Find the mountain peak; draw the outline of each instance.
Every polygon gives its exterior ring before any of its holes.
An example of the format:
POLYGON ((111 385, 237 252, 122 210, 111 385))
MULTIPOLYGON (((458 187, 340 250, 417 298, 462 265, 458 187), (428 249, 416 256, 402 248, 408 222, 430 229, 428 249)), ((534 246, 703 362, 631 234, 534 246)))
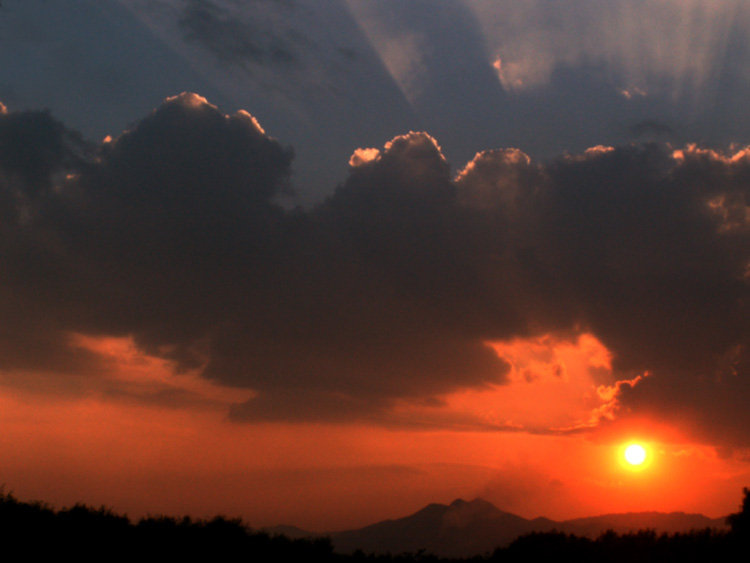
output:
POLYGON ((452 507, 475 506, 491 506, 495 508, 491 503, 481 498, 478 497, 470 501, 467 501, 461 498, 456 499, 448 506, 452 507))
POLYGON ((477 497, 470 501, 459 498, 453 501, 447 508, 448 513, 460 511, 459 512, 469 513, 483 516, 487 516, 491 515, 496 516, 503 515, 508 513, 501 510, 491 503, 481 498, 477 497))

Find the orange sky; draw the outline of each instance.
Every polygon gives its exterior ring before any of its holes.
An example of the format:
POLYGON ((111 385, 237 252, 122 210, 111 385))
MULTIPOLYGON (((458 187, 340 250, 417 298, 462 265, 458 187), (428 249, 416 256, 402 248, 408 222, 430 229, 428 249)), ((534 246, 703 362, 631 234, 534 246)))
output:
POLYGON ((207 383, 193 374, 171 375, 169 362, 139 354, 128 339, 74 337, 75 341, 102 356, 109 373, 95 386, 83 378, 69 394, 44 395, 5 387, 0 395, 0 480, 22 500, 42 499, 60 507, 77 502, 108 506, 134 517, 149 513, 241 516, 253 526, 292 524, 316 531, 354 527, 413 512, 428 503, 481 496, 505 510, 527 517, 543 516, 560 519, 610 512, 653 510, 699 512, 715 517, 734 511, 742 486, 750 476, 745 463, 719 457, 713 448, 686 442, 677 429, 660 424, 658 430, 646 421, 605 432, 593 430, 570 432, 563 429, 598 423, 593 413, 603 404, 596 387, 612 383, 607 350, 589 334, 572 341, 556 341, 553 337, 493 344, 512 366, 511 382, 505 386, 449 395, 442 406, 402 405, 394 414, 394 424, 237 424, 226 419, 226 405, 238 397, 236 392, 207 383), (170 408, 133 400, 143 389, 191 392, 193 405, 170 408), (633 472, 620 462, 621 448, 627 440, 642 440, 654 456, 648 469, 633 472), (509 430, 477 429, 477 421, 506 426, 509 430), (415 421, 431 421, 433 429, 422 430, 415 421))

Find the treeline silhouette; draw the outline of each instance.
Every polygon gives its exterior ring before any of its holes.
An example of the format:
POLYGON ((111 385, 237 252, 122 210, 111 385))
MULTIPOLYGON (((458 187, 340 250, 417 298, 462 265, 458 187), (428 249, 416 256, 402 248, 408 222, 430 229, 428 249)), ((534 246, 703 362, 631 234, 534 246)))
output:
POLYGON ((530 562, 556 560, 583 562, 626 562, 631 563, 741 560, 747 556, 750 545, 750 489, 745 488, 740 511, 727 517, 728 530, 703 529, 684 533, 658 534, 651 529, 621 535, 609 530, 595 539, 557 532, 532 533, 520 537, 506 547, 468 559, 446 559, 424 552, 397 554, 365 554, 361 550, 349 555, 335 553, 329 537, 294 539, 252 530, 241 520, 217 516, 211 519, 193 519, 189 517, 147 516, 135 522, 105 507, 93 508, 83 504, 57 510, 42 502, 22 502, 0 488, 0 534, 7 554, 12 553, 18 559, 69 556, 78 561, 157 561, 227 560, 231 558, 257 562, 412 563, 461 561, 476 563, 530 562))
POLYGON ((0 490, 0 536, 4 541, 7 555, 11 546, 20 547, 23 551, 17 553, 16 560, 38 559, 48 557, 72 556, 78 561, 219 561, 238 558, 259 562, 314 561, 333 561, 333 550, 329 538, 294 539, 250 530, 240 519, 229 519, 220 515, 206 520, 187 517, 147 516, 135 522, 104 507, 94 508, 81 504, 56 511, 43 502, 23 502, 0 490))

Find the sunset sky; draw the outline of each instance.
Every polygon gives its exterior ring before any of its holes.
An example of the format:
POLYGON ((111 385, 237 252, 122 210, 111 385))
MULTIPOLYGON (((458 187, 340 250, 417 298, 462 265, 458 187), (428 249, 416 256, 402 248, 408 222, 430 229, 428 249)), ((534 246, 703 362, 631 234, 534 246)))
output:
POLYGON ((352 528, 414 512, 429 503, 481 497, 512 513, 561 519, 624 511, 686 511, 717 517, 735 511, 750 477, 750 4, 741 0, 527 0, 2 0, 0 24, 0 484, 23 500, 104 505, 134 517, 151 513, 242 516, 252 527, 289 524, 316 531, 352 528), (633 442, 645 447, 647 463, 632 467, 623 452, 633 442))

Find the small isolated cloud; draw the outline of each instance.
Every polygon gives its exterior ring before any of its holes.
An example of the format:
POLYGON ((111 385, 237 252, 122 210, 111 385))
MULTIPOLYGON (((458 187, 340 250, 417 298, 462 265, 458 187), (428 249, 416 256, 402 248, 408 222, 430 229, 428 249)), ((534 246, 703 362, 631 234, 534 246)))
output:
POLYGON ((618 92, 626 99, 630 100, 634 98, 643 97, 647 96, 647 92, 640 88, 636 87, 632 87, 628 89, 622 89, 618 92))
POLYGON ((527 87, 536 85, 540 80, 539 74, 545 74, 550 71, 547 64, 542 63, 540 68, 536 65, 541 61, 536 61, 532 63, 529 61, 504 62, 498 55, 495 59, 492 65, 503 88, 508 91, 517 90, 521 90, 527 87))

